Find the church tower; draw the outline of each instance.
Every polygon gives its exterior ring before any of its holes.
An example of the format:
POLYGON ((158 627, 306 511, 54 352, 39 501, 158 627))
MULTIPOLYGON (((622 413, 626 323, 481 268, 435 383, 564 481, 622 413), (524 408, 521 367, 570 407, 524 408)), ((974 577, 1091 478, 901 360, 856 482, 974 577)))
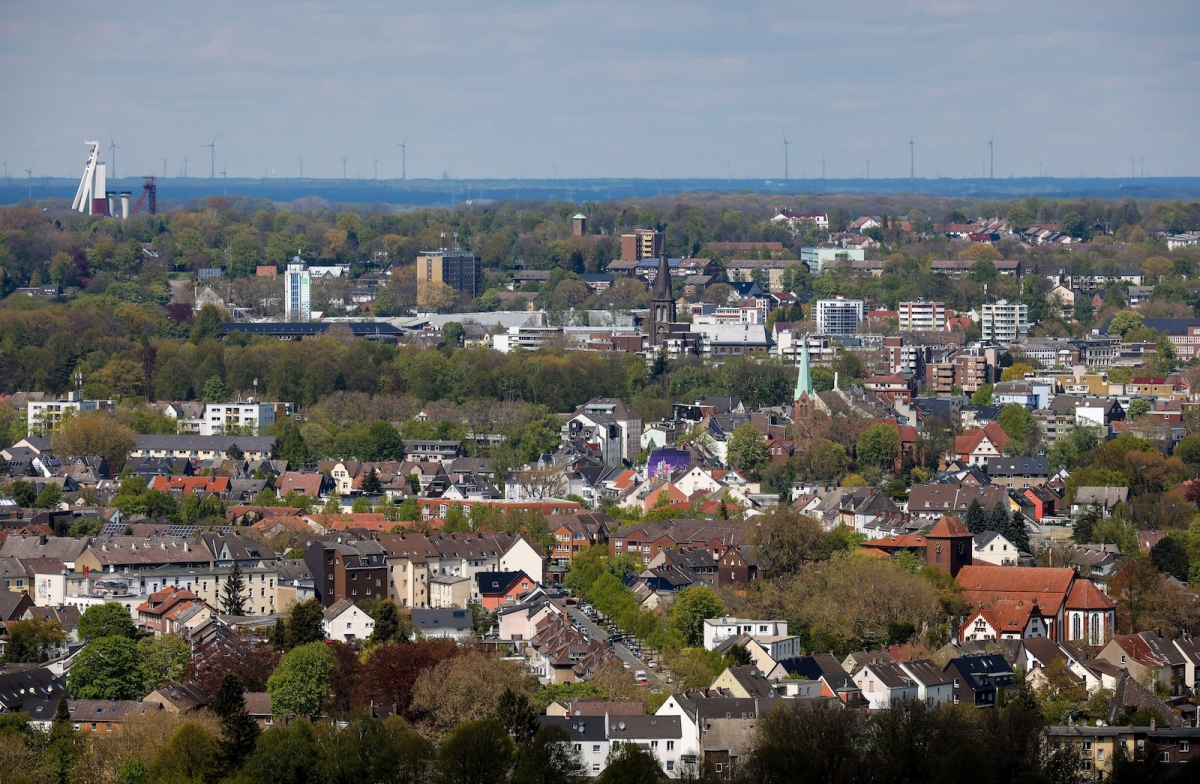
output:
MULTIPOLYGON (((802 337, 802 345, 801 362, 794 393, 793 414, 793 427, 796 428, 802 421, 806 422, 811 420, 813 391, 808 343, 808 334, 802 337)), ((793 439, 797 441, 797 434, 793 432, 793 439)))
POLYGON ((656 345, 663 345, 669 332, 669 325, 676 322, 676 305, 671 282, 671 278, 667 256, 663 254, 660 258, 651 304, 650 334, 652 343, 656 345))

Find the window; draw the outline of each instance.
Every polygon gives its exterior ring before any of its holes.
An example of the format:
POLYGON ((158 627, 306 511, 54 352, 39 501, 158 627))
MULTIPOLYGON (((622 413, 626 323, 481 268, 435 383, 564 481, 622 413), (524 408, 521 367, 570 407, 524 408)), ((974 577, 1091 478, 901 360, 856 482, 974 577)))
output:
POLYGON ((594 753, 600 753, 601 748, 600 744, 593 744, 592 751, 594 753))
POLYGON ((1100 748, 1096 750, 1097 754, 1097 760, 1103 762, 1105 753, 1104 749, 1100 748))
POLYGON ((578 743, 574 744, 574 747, 577 752, 581 752, 582 750, 582 745, 581 743, 578 743))
POLYGON ((715 763, 715 772, 719 774, 723 772, 723 763, 717 762, 719 763, 715 763))
MULTIPOLYGON (((666 769, 669 773, 674 770, 674 760, 668 760, 666 763, 666 769)), ((1164 756, 1167 754, 1164 752, 1164 756)))
POLYGON ((1170 751, 1162 751, 1160 758, 1162 762, 1166 763, 1170 763, 1170 751))
POLYGON ((666 750, 670 751, 674 750, 674 741, 667 741, 666 750))
POLYGON ((593 763, 592 766, 592 770, 594 773, 600 771, 600 764, 598 763, 593 763))
POLYGON ((652 740, 651 743, 651 749, 655 751, 658 747, 659 743, 657 740, 652 740))
POLYGON ((1142 752, 1145 748, 1145 740, 1140 738, 1137 742, 1137 749, 1142 752))

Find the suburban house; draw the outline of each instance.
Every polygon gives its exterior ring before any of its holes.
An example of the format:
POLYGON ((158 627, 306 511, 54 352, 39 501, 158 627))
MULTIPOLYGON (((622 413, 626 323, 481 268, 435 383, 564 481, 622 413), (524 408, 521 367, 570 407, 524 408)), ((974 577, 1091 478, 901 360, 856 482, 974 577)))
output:
POLYGON ((1181 650, 1172 643, 1171 639, 1163 636, 1158 631, 1147 631, 1134 634, 1119 635, 1111 639, 1096 657, 1128 670, 1129 674, 1141 683, 1155 681, 1168 689, 1171 696, 1175 697, 1188 693, 1186 674, 1188 660, 1181 650))
POLYGON ((995 708, 1003 689, 1013 685, 1015 681, 1015 673, 1003 656, 998 654, 979 656, 965 656, 950 660, 944 671, 951 679, 954 704, 974 705, 979 708, 995 708))
POLYGON ((479 572, 475 574, 474 597, 486 610, 495 610, 506 604, 516 604, 524 594, 537 587, 531 578, 522 571, 506 572, 479 572))
POLYGON ((411 611, 411 617, 414 629, 426 638, 450 637, 455 638, 470 638, 474 636, 474 619, 471 611, 463 609, 422 609, 416 608, 411 611))
POLYGON ((367 639, 372 635, 375 625, 375 620, 349 599, 342 599, 325 608, 323 622, 326 639, 348 642, 367 639))
POLYGON ((896 663, 888 657, 887 661, 881 658, 872 659, 862 665, 851 675, 873 710, 885 710, 906 700, 919 699, 919 687, 916 681, 896 663))
POLYGON ((956 436, 953 457, 959 459, 970 465, 986 466, 988 458, 1003 457, 1003 450, 1010 437, 1005 433, 998 423, 993 421, 988 423, 981 429, 973 429, 965 430, 961 436, 956 436))

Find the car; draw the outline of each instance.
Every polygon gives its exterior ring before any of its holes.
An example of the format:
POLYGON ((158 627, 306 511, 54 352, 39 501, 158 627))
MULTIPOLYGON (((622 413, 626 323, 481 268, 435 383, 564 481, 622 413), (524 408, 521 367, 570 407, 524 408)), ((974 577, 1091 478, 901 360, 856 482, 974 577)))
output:
POLYGON ((631 667, 630 666, 629 662, 625 661, 624 663, 623 661, 623 666, 625 669, 629 669, 631 667))
POLYGON ((656 662, 653 660, 649 660, 646 665, 650 668, 656 668, 657 666, 656 662))

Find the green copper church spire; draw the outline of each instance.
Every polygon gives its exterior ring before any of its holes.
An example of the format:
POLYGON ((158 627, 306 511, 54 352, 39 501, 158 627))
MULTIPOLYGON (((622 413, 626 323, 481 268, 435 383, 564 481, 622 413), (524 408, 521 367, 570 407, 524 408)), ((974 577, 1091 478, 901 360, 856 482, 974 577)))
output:
POLYGON ((801 362, 795 389, 794 400, 799 400, 803 392, 812 398, 813 393, 813 388, 811 378, 809 352, 807 341, 807 334, 802 337, 803 344, 802 347, 801 362))

